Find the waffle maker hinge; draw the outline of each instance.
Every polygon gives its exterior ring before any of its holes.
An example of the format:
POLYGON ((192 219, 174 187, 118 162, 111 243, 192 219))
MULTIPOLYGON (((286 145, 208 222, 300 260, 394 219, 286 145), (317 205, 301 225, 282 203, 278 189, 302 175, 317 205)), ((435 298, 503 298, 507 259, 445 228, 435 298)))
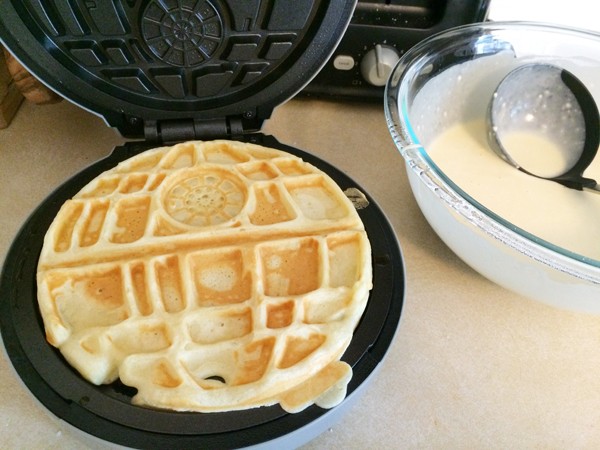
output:
POLYGON ((144 136, 146 141, 153 144, 173 144, 180 142, 191 140, 232 139, 238 139, 249 133, 253 133, 259 131, 263 121, 247 114, 248 117, 236 116, 201 120, 197 119, 175 119, 153 120, 148 119, 144 121, 144 136))

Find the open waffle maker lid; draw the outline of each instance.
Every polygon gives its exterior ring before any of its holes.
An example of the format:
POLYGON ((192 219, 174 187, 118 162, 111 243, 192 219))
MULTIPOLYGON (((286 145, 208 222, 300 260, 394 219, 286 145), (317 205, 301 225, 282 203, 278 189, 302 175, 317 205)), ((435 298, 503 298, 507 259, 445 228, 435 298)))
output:
POLYGON ((223 136, 229 127, 231 134, 239 134, 242 126, 245 131, 257 131, 274 108, 298 92, 317 74, 339 42, 350 20, 355 4, 354 0, 270 0, 169 0, 73 1, 7 0, 0 3, 0 39, 34 75, 65 98, 103 117, 110 126, 115 127, 126 137, 144 137, 157 140, 155 134, 177 132, 168 129, 178 121, 186 121, 194 126, 198 136, 223 136))
POLYGON ((274 108, 302 89, 326 62, 348 25, 355 5, 354 0, 300 0, 292 2, 280 0, 147 0, 44 2, 37 0, 0 1, 0 41, 39 79, 67 99, 99 115, 126 137, 141 139, 116 148, 110 155, 80 172, 55 190, 30 216, 15 239, 9 251, 0 277, 0 330, 7 353, 20 378, 39 401, 54 414, 79 429, 110 442, 137 448, 236 448, 257 445, 275 448, 298 446, 331 426, 357 397, 385 356, 398 326, 404 295, 404 263, 394 231, 377 204, 364 192, 368 206, 358 210, 371 242, 373 261, 373 287, 366 310, 342 359, 353 367, 353 376, 348 386, 346 400, 329 411, 314 405, 296 414, 288 414, 277 405, 248 410, 207 414, 174 412, 141 408, 130 403, 136 391, 118 382, 101 386, 92 385, 76 373, 56 349, 47 344, 37 304, 36 271, 44 236, 61 205, 95 177, 124 160, 158 144, 195 139, 230 138, 245 140, 293 153, 324 171, 344 190, 360 187, 341 171, 309 153, 279 143, 275 138, 257 133, 274 108))

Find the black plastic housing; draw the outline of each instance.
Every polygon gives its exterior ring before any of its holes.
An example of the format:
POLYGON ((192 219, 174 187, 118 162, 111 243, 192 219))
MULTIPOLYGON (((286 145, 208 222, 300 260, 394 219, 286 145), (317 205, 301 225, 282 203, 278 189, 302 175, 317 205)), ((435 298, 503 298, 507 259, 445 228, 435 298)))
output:
MULTIPOLYGON (((129 143, 115 149, 112 154, 77 174, 54 191, 32 214, 19 232, 10 249, 0 276, 0 328, 7 353, 15 369, 27 387, 46 408, 65 421, 90 434, 111 442, 135 448, 165 448, 176 449, 199 448, 239 448, 275 440, 336 412, 369 377, 385 356, 397 329, 402 309, 405 289, 404 265, 401 252, 392 227, 373 199, 367 196, 369 206, 358 211, 370 240, 373 258, 373 286, 365 312, 342 359, 353 367, 353 376, 348 386, 347 398, 336 408, 327 411, 314 405, 297 414, 286 413, 279 405, 235 412, 201 414, 157 410, 131 405, 131 398, 136 392, 118 381, 108 385, 96 386, 86 381, 67 363, 58 350, 47 344, 43 322, 37 304, 36 276, 37 264, 46 231, 63 203, 99 174, 148 148, 147 144, 129 143)), ((254 133, 251 142, 283 150, 301 157, 330 175, 343 190, 360 187, 338 169, 307 153, 280 143, 272 137, 254 133)))
POLYGON ((158 121, 187 120, 212 136, 230 128, 230 134, 258 130, 274 108, 302 89, 325 63, 344 33, 355 5, 355 0, 269 0, 168 0, 74 1, 6 0, 0 3, 0 40, 38 78, 61 95, 77 104, 102 116, 110 126, 115 127, 126 137, 143 138, 147 130, 153 137, 161 132, 147 129, 158 121))

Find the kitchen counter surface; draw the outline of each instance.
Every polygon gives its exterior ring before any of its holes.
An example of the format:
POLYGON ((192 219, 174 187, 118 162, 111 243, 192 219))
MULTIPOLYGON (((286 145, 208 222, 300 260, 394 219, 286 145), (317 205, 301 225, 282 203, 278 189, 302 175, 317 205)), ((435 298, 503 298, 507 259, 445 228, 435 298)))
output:
MULTIPOLYGON (((285 143, 311 152, 346 172, 374 198, 391 221, 403 251, 406 267, 406 295, 400 327, 378 374, 342 420, 306 445, 306 449, 345 448, 598 448, 600 441, 600 317, 560 310, 517 296, 483 278, 457 258, 439 239, 420 213, 409 188, 401 155, 396 151, 386 127, 383 110, 380 104, 339 103, 297 98, 278 108, 264 130, 285 143)), ((61 182, 108 153, 124 140, 106 127, 100 119, 65 101, 57 105, 37 106, 25 103, 9 128, 0 132, 0 259, 2 262, 16 233, 33 209, 61 182)), ((115 447, 91 438, 60 421, 45 410, 20 382, 5 354, 0 354, 0 449, 106 449, 115 447)))

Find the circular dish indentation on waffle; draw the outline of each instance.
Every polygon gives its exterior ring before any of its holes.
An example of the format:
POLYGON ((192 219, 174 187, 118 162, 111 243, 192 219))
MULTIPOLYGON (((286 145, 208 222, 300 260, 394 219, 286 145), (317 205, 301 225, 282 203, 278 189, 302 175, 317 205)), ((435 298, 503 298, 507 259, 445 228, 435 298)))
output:
POLYGON ((243 183, 238 176, 229 172, 216 169, 195 169, 176 174, 170 179, 166 180, 163 198, 163 206, 168 215, 178 222, 192 226, 206 226, 224 223, 235 217, 243 210, 247 197, 247 190, 243 183))

